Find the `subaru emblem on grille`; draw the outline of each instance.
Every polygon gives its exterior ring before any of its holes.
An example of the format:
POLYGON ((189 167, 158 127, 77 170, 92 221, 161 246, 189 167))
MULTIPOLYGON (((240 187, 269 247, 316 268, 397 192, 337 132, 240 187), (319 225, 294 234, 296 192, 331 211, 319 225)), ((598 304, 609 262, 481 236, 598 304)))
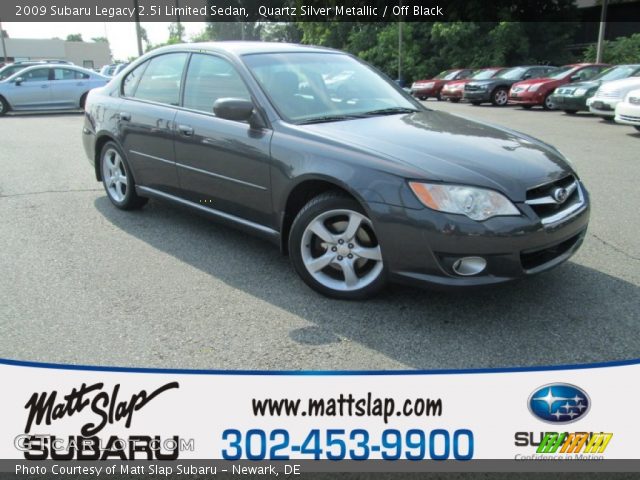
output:
POLYGON ((568 196, 568 192, 567 189, 563 188, 558 188, 553 191, 552 196, 557 203, 562 203, 566 200, 568 196))

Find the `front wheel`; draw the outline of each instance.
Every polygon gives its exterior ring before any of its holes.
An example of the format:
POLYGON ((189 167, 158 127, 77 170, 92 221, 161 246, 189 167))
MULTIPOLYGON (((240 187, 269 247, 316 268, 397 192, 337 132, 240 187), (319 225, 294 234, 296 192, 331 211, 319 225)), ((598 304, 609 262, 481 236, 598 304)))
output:
POLYGON ((502 88, 498 88, 493 92, 492 97, 492 104, 495 106, 503 106, 507 105, 508 101, 508 92, 506 89, 502 88))
POLYGON ((543 104, 543 109, 546 110, 554 110, 555 106, 551 97, 551 93, 550 93, 545 96, 543 104))
POLYGON ((573 115, 577 114, 577 110, 564 110, 564 113, 569 115, 573 115))
POLYGON ((481 104, 481 102, 473 101, 469 103, 471 103, 471 105, 476 106, 482 105, 481 104))
POLYGON ((459 103, 461 99, 456 97, 453 97, 449 99, 452 103, 459 103))
POLYGON ((289 251, 294 267, 305 283, 315 290, 327 296, 342 299, 363 299, 371 296, 380 290, 386 282, 386 272, 381 249, 371 221, 356 200, 338 192, 330 192, 315 197, 300 211, 293 222, 289 239, 289 251))
POLYGON ((118 146, 113 142, 109 141, 103 146, 100 157, 100 165, 103 184, 108 197, 113 204, 117 207, 124 210, 128 210, 140 208, 147 202, 146 198, 138 196, 135 190, 135 183, 130 169, 123 154, 118 146))
POLYGON ((533 106, 534 105, 521 105, 522 108, 526 110, 531 110, 533 106))
POLYGON ((0 96, 0 116, 2 116, 6 114, 9 110, 9 106, 8 104, 3 97, 0 96))

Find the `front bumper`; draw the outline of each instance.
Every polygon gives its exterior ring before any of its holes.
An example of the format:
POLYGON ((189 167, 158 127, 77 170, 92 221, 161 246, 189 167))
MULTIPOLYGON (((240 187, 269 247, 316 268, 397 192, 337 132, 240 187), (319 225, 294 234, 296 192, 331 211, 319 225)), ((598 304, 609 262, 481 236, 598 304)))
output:
POLYGON ((586 105, 587 98, 583 96, 578 97, 572 96, 552 94, 551 98, 553 103, 557 109, 562 110, 589 111, 586 105))
POLYGON ((478 286, 504 283, 548 270, 566 261, 578 250, 586 234, 590 211, 588 194, 582 185, 584 203, 579 210, 551 225, 544 225, 527 204, 517 204, 523 214, 518 217, 495 217, 483 222, 477 222, 460 215, 443 214, 426 208, 420 210, 402 209, 384 204, 369 204, 370 211, 385 257, 391 280, 398 282, 425 286, 449 288, 478 286), (452 268, 455 260, 470 256, 480 256, 488 262, 485 270, 475 276, 462 276, 455 273, 452 268))
POLYGON ((463 99, 467 100, 471 102, 489 102, 491 99, 490 90, 485 90, 467 91, 465 90, 463 94, 463 99))
POLYGON ((411 89, 411 93, 413 96, 418 98, 423 97, 436 97, 438 93, 438 92, 437 88, 433 87, 429 88, 423 88, 417 87, 411 89))
POLYGON ((461 90, 447 90, 443 89, 441 92, 441 97, 445 99, 462 99, 463 97, 463 91, 461 90))
POLYGON ((538 90, 539 91, 533 92, 526 91, 522 92, 514 92, 510 91, 509 96, 509 103, 520 105, 543 105, 546 93, 546 92, 538 90))
POLYGON ((640 105, 632 105, 628 103, 621 102, 616 106, 615 115, 615 122, 623 124, 636 126, 640 126, 640 105))
POLYGON ((588 99, 586 103, 588 107, 590 112, 597 115, 607 117, 614 117, 617 104, 622 100, 620 99, 606 99, 594 97, 588 99))

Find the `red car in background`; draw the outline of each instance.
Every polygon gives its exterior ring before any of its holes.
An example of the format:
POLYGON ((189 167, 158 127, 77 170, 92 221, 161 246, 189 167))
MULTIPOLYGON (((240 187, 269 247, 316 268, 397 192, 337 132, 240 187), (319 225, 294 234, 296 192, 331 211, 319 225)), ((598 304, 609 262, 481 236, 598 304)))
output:
POLYGON ((443 87, 441 91, 441 99, 447 99, 455 104, 462 99, 464 91, 464 87, 469 81, 476 80, 484 80, 492 78, 505 69, 502 67, 492 67, 475 70, 472 75, 464 79, 451 81, 447 82, 443 87))
POLYGON ((472 75, 473 71, 472 69, 450 69, 442 72, 433 78, 432 79, 420 80, 413 83, 411 89, 411 94, 415 97, 421 100, 427 100, 430 96, 442 101, 441 91, 445 84, 450 81, 464 79, 472 75))
POLYGON ((520 105, 525 109, 529 109, 536 105, 540 105, 546 110, 550 110, 554 108, 551 96, 556 88, 565 84, 576 81, 585 81, 589 80, 610 66, 602 64, 583 63, 577 64, 566 65, 560 68, 547 78, 530 79, 514 83, 511 88, 509 94, 509 103, 520 105))

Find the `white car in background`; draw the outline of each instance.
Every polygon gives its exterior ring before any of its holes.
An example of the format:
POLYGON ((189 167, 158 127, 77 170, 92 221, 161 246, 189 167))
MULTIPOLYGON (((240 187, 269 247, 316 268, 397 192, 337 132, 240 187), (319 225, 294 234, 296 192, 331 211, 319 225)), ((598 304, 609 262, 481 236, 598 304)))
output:
POLYGON ((622 101, 629 92, 640 88, 640 76, 634 76, 623 79, 607 82, 602 85, 597 91, 594 96, 587 100, 587 105, 591 113, 609 119, 613 120, 614 118, 617 104, 622 101))
POLYGON ((618 123, 634 126, 636 130, 640 131, 640 89, 630 91, 626 96, 623 101, 618 103, 615 110, 615 121, 618 123))

